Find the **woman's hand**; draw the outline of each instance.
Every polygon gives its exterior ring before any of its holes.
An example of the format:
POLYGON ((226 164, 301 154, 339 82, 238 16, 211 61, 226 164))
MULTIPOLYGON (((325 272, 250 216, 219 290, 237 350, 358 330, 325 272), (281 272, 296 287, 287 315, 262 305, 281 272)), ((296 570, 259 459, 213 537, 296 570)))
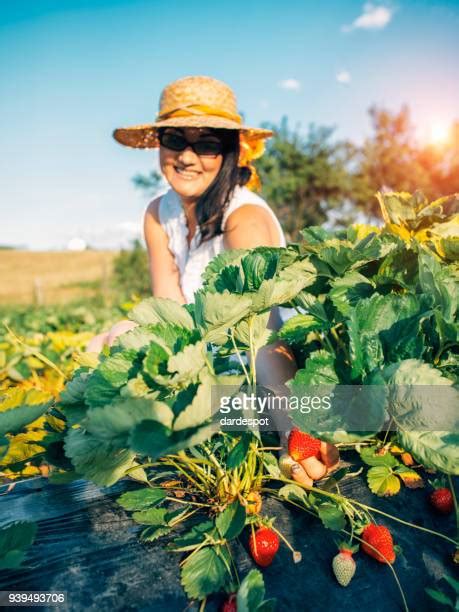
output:
MULTIPOLYGON (((324 441, 320 441, 320 447, 318 451, 318 457, 310 457, 302 461, 295 460, 289 453, 289 440, 290 432, 284 432, 286 423, 285 417, 277 418, 274 411, 273 418, 278 428, 280 437, 280 442, 283 449, 279 458, 279 464, 284 475, 285 476, 307 486, 312 486, 315 480, 319 480, 337 468, 339 464, 339 452, 336 446, 324 441)), ((274 385, 270 384, 265 386, 278 397, 290 397, 290 389, 283 383, 274 385)))
POLYGON ((139 325, 131 320, 123 320, 111 326, 113 327, 109 331, 100 333, 91 339, 86 347, 86 351, 89 352, 100 353, 105 345, 112 346, 117 337, 133 329, 139 325))
POLYGON ((279 459, 279 463, 281 470, 285 476, 294 480, 303 485, 312 486, 315 480, 319 480, 338 467, 339 463, 339 452, 336 446, 324 441, 320 441, 319 457, 310 457, 301 461, 297 461, 290 456, 288 452, 288 438, 287 434, 281 434, 281 443, 284 449, 279 459))

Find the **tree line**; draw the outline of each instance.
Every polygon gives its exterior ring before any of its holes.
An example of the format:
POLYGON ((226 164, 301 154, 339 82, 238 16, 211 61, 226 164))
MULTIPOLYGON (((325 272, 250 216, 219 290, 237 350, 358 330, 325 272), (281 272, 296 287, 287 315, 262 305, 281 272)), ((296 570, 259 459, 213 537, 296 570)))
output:
MULTIPOLYGON (((407 106, 395 112, 376 107, 369 108, 371 127, 370 134, 360 146, 349 140, 334 139, 335 128, 311 125, 305 136, 297 129, 291 129, 285 117, 279 125, 266 123, 262 126, 274 130, 275 136, 267 141, 266 152, 255 164, 262 182, 262 195, 275 211, 289 240, 297 240, 300 230, 307 226, 325 224, 340 227, 361 220, 375 223, 380 217, 379 207, 374 195, 378 190, 386 190, 414 192, 419 188, 430 200, 459 191, 459 121, 452 123, 448 141, 437 145, 418 142, 407 106)), ((123 251, 115 268, 115 276, 123 287, 132 291, 132 269, 138 270, 136 292, 149 293, 149 284, 145 254, 141 243, 137 240, 132 251, 123 251)), ((161 176, 156 170, 147 175, 137 175, 133 179, 135 185, 152 198, 162 186, 161 176)))
MULTIPOLYGON (((341 226, 354 222, 363 215, 368 221, 381 216, 374 193, 382 189, 413 192, 419 188, 430 200, 459 191, 459 120, 451 125, 448 141, 440 144, 418 143, 408 107, 404 106, 396 113, 376 106, 369 109, 371 132, 360 146, 351 141, 334 139, 335 128, 311 125, 306 135, 302 135, 298 129, 291 129, 285 117, 279 125, 266 123, 262 126, 274 130, 275 136, 267 141, 266 152, 255 164, 262 182, 262 195, 274 209, 290 239, 295 239, 303 227, 326 223, 341 226)), ((132 181, 150 195, 154 195, 161 184, 161 175, 153 170, 149 175, 136 175, 132 181)))

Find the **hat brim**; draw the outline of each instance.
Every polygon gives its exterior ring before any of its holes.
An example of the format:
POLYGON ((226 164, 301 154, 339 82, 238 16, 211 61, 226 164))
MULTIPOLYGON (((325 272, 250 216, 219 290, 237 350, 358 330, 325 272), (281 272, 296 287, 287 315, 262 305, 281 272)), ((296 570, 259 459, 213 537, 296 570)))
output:
POLYGON ((157 130, 161 127, 205 127, 219 129, 228 129, 242 131, 249 140, 257 140, 271 137, 274 133, 270 130, 245 126, 229 119, 215 116, 206 115, 204 116, 199 116, 177 117, 149 124, 116 129, 113 133, 113 137, 121 144, 129 147, 147 149, 155 148, 159 147, 159 142, 157 136, 157 130))

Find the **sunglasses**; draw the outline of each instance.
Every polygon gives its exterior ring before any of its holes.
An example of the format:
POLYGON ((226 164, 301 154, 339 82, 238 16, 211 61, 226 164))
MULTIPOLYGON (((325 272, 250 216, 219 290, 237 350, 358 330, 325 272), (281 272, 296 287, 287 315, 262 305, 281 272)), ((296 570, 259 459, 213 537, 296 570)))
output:
POLYGON ((184 151, 189 146, 199 156, 204 156, 215 157, 222 153, 223 149, 223 143, 219 140, 199 140, 195 142, 189 142, 182 134, 167 132, 163 133, 159 132, 158 138, 161 145, 171 150, 178 152, 184 151))

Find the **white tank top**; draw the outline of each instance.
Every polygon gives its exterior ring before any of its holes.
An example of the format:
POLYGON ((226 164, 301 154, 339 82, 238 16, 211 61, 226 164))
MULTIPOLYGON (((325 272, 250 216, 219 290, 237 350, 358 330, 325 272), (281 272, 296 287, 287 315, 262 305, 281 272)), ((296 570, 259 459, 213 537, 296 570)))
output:
MULTIPOLYGON (((169 248, 175 258, 180 274, 180 279, 182 291, 188 303, 194 302, 194 294, 202 285, 201 275, 212 258, 225 250, 223 242, 223 235, 221 234, 199 245, 200 230, 198 225, 189 247, 187 241, 188 229, 185 215, 180 198, 174 190, 170 189, 160 198, 159 209, 159 219, 169 239, 169 248)), ((282 228, 275 214, 266 202, 260 197, 245 187, 237 186, 223 216, 222 225, 223 230, 230 214, 242 205, 251 204, 260 206, 269 211, 279 231, 279 246, 286 247, 286 241, 282 228)))

